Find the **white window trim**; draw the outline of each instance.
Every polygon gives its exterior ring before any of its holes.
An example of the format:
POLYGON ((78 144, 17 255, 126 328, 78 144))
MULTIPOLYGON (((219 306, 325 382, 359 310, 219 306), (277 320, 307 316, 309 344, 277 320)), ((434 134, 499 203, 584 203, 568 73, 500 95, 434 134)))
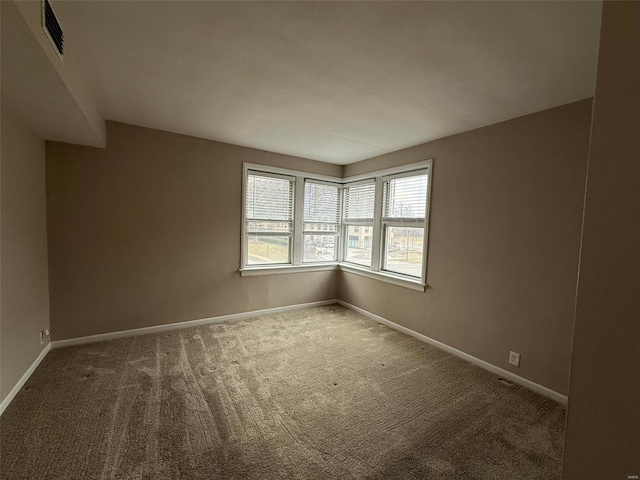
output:
POLYGON ((343 262, 338 264, 338 269, 346 272, 381 281, 403 287, 424 292, 427 285, 418 279, 406 276, 393 274, 392 272, 384 271, 376 271, 351 263, 343 262))
POLYGON ((304 248, 303 245, 303 235, 304 189, 304 177, 300 175, 297 175, 294 185, 294 207, 293 211, 294 215, 294 227, 291 257, 293 266, 298 266, 302 264, 304 248))
MULTIPOLYGON (((369 175, 368 177, 352 182, 343 182, 341 195, 345 195, 344 190, 350 187, 356 187, 362 185, 374 185, 374 199, 373 216, 370 220, 365 217, 346 220, 341 217, 341 228, 343 241, 340 246, 340 251, 338 259, 339 263, 348 266, 352 266, 357 269, 364 269, 368 270, 372 269, 375 264, 375 245, 376 229, 375 225, 376 221, 376 208, 378 192, 378 187, 376 177, 369 175), (352 262, 346 261, 348 247, 349 235, 348 228, 357 226, 360 227, 368 227, 372 228, 372 250, 370 267, 352 262)), ((344 207, 346 203, 344 197, 342 203, 344 214, 344 207)))
POLYGON ((252 276, 336 270, 340 270, 418 291, 424 291, 427 285, 427 267, 430 211, 433 170, 433 158, 422 161, 358 175, 343 178, 251 163, 243 163, 242 192, 241 253, 239 273, 243 276, 252 276), (342 187, 371 181, 373 179, 376 185, 375 192, 373 225, 369 222, 348 222, 349 226, 356 224, 373 227, 372 246, 372 264, 370 268, 343 261, 346 246, 345 225, 341 221, 339 230, 340 234, 336 235, 338 258, 337 262, 303 263, 304 214, 304 184, 306 180, 338 184, 342 187), (264 173, 295 177, 294 192, 294 230, 292 238, 291 264, 282 264, 249 266, 244 263, 247 256, 246 205, 245 196, 248 170, 264 173), (428 170, 428 180, 426 206, 424 224, 421 220, 416 225, 424 228, 422 275, 420 279, 388 271, 382 270, 383 252, 382 211, 383 181, 394 176, 400 177, 421 170, 428 170))
POLYGON ((245 260, 248 259, 248 252, 247 239, 250 234, 246 230, 247 223, 246 216, 246 194, 248 177, 250 172, 255 172, 265 177, 270 177, 289 181, 293 181, 294 189, 294 202, 292 210, 294 216, 291 222, 293 229, 293 233, 284 233, 276 232, 268 234, 271 236, 286 236, 290 238, 289 245, 289 255, 290 263, 273 264, 269 267, 277 267, 291 265, 294 261, 296 224, 295 210, 296 206, 296 188, 298 177, 289 173, 285 173, 284 169, 262 170, 257 170, 248 166, 252 164, 244 164, 242 190, 243 190, 242 207, 242 237, 241 260, 241 268, 247 268, 245 260))
MULTIPOLYGON (((394 217, 384 217, 381 212, 380 239, 380 246, 379 271, 393 275, 403 275, 384 268, 386 244, 387 239, 385 234, 388 227, 415 227, 424 229, 423 240, 423 253, 421 275, 420 279, 422 284, 426 284, 426 261, 424 249, 426 247, 428 238, 428 213, 430 205, 430 190, 431 172, 429 168, 425 168, 401 173, 397 173, 390 175, 385 175, 381 177, 381 189, 384 190, 384 183, 392 180, 410 177, 416 175, 427 174, 427 197, 425 200, 425 217, 418 219, 394 217)), ((381 205, 381 211, 385 207, 381 205)))
POLYGON ((284 265, 262 266, 253 266, 239 269, 242 276, 256 276, 276 274, 285 274, 320 271, 336 270, 339 264, 336 262, 328 262, 324 263, 306 263, 302 265, 284 265))
POLYGON ((341 179, 342 183, 353 183, 362 180, 371 179, 377 177, 387 177, 392 175, 405 173, 416 170, 432 169, 433 159, 429 159, 421 161, 389 168, 366 173, 349 176, 341 179))
POLYGON ((302 220, 301 231, 303 237, 301 251, 302 259, 301 264, 306 266, 313 265, 318 265, 337 264, 340 257, 339 247, 341 243, 340 238, 342 234, 341 229, 341 218, 342 204, 341 191, 342 185, 341 181, 335 181, 331 182, 324 180, 318 180, 308 174, 304 179, 303 187, 303 199, 306 194, 306 183, 310 184, 327 185, 333 187, 337 187, 338 191, 338 222, 330 222, 308 221, 304 221, 304 200, 302 203, 302 220), (330 236, 334 238, 334 260, 330 260, 319 262, 304 262, 304 235, 330 236), (305 224, 326 225, 334 226, 336 230, 305 230, 305 224))

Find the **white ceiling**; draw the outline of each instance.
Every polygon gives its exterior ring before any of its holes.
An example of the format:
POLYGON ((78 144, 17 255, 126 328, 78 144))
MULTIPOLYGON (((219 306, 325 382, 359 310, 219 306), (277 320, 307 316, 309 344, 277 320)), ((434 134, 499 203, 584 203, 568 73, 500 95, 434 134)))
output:
POLYGON ((585 98, 594 94, 601 2, 95 2, 51 2, 77 45, 80 61, 102 112, 107 119, 340 164, 345 164, 585 98))

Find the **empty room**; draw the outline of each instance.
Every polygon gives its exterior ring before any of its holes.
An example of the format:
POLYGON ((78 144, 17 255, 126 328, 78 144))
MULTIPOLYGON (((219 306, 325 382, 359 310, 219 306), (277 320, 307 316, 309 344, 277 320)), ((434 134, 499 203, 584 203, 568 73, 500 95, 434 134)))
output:
POLYGON ((640 70, 640 1, 414 1, 117 1, 1 0, 0 479, 17 479, 250 479, 637 480, 640 476, 640 70))

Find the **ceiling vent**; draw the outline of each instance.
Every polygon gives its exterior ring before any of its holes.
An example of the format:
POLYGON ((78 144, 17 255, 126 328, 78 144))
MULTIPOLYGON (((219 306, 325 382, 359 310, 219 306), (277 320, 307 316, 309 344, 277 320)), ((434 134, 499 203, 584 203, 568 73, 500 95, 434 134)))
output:
POLYGON ((48 0, 43 0, 42 5, 42 18, 43 28, 47 36, 53 45, 56 52, 61 59, 63 58, 64 46, 64 34, 56 16, 48 0))

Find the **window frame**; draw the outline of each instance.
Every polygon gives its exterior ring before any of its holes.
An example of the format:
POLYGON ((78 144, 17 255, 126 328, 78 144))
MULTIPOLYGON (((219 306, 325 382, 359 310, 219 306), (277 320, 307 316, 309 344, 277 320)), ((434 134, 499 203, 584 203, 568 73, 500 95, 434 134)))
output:
POLYGON ((338 215, 337 222, 319 221, 307 221, 304 217, 304 211, 305 205, 303 201, 302 210, 302 252, 301 265, 311 265, 333 263, 337 263, 340 257, 339 251, 341 233, 342 205, 342 184, 339 182, 331 182, 307 176, 304 180, 302 187, 302 195, 306 201, 306 188, 307 184, 325 185, 337 188, 337 213, 338 215), (333 237, 334 247, 334 256, 333 260, 324 260, 313 262, 306 262, 304 259, 304 252, 305 246, 304 237, 307 235, 313 235, 325 237, 333 237), (306 224, 315 225, 320 225, 324 228, 317 230, 308 230, 305 228, 306 224), (327 230, 326 226, 335 226, 335 230, 327 230))
POLYGON ((381 207, 381 235, 380 246, 381 250, 380 259, 380 271, 386 272, 392 274, 406 276, 410 278, 419 278, 417 277, 397 272, 384 267, 387 259, 387 231, 389 227, 410 228, 423 228, 423 235, 422 244, 423 250, 422 255, 420 280, 424 283, 426 280, 426 259, 425 250, 427 238, 427 233, 430 185, 430 170, 426 168, 420 170, 416 170, 383 176, 382 183, 383 196, 386 183, 397 179, 408 178, 423 175, 427 175, 427 180, 425 200, 425 217, 416 218, 412 217, 403 220, 402 217, 385 217, 384 214, 386 207, 383 200, 381 207))
POLYGON ((342 239, 345 239, 340 246, 338 259, 339 263, 343 263, 362 268, 370 268, 374 263, 374 258, 375 242, 373 239, 373 232, 375 232, 375 221, 376 213, 375 208, 376 204, 377 186, 374 178, 363 179, 352 182, 343 183, 341 188, 342 204, 341 217, 342 239), (374 185, 374 201, 372 218, 356 218, 345 220, 344 214, 347 203, 344 197, 347 193, 348 187, 356 187, 362 185, 374 185), (370 227, 373 229, 372 236, 372 246, 371 259, 369 267, 355 262, 350 262, 346 260, 349 240, 349 235, 348 230, 350 226, 355 227, 370 227))
POLYGON ((315 175, 307 172, 244 162, 243 166, 242 179, 242 200, 240 273, 244 276, 274 273, 284 273, 298 271, 307 271, 311 268, 318 270, 334 269, 338 262, 303 263, 304 215, 304 189, 305 179, 335 184, 340 188, 341 178, 324 175, 315 175), (260 264, 249 265, 248 260, 247 204, 246 199, 247 185, 250 172, 278 178, 293 178, 293 208, 292 233, 290 243, 290 263, 260 264))
MULTIPOLYGON (((243 191, 243 223, 246 247, 243 257, 243 264, 251 268, 260 266, 275 267, 284 266, 293 264, 293 257, 295 230, 295 199, 296 177, 291 175, 281 173, 258 171, 254 169, 247 169, 245 176, 245 185, 243 191), (290 224, 290 231, 286 232, 251 232, 247 231, 247 224, 251 221, 259 222, 261 219, 247 219, 246 204, 247 200, 246 197, 248 177, 253 174, 267 178, 273 178, 288 181, 292 183, 293 190, 291 210, 292 214, 291 220, 281 222, 290 224), (248 257, 248 247, 249 243, 248 239, 252 236, 275 237, 284 237, 289 239, 288 246, 288 254, 289 262, 277 263, 253 264, 249 264, 248 257)), ((278 220, 272 219, 262 221, 269 222, 278 222, 278 220)))
POLYGON ((343 178, 251 163, 243 163, 240 275, 246 276, 332 270, 337 269, 423 292, 427 285, 427 273, 431 200, 433 169, 433 158, 413 163, 343 178), (247 265, 248 257, 246 207, 247 178, 250 171, 294 177, 293 230, 290 255, 291 264, 247 265), (383 191, 385 179, 397 178, 419 174, 427 172, 427 191, 424 221, 419 222, 411 221, 417 227, 424 228, 421 278, 383 269, 386 247, 386 228, 391 222, 383 223, 383 191), (339 187, 340 217, 334 243, 336 261, 304 262, 304 234, 304 209, 305 185, 306 180, 315 183, 328 183, 339 187), (375 185, 373 222, 343 222, 345 187, 372 180, 375 185), (348 241, 348 225, 355 225, 372 228, 372 240, 371 267, 345 261, 348 241))

